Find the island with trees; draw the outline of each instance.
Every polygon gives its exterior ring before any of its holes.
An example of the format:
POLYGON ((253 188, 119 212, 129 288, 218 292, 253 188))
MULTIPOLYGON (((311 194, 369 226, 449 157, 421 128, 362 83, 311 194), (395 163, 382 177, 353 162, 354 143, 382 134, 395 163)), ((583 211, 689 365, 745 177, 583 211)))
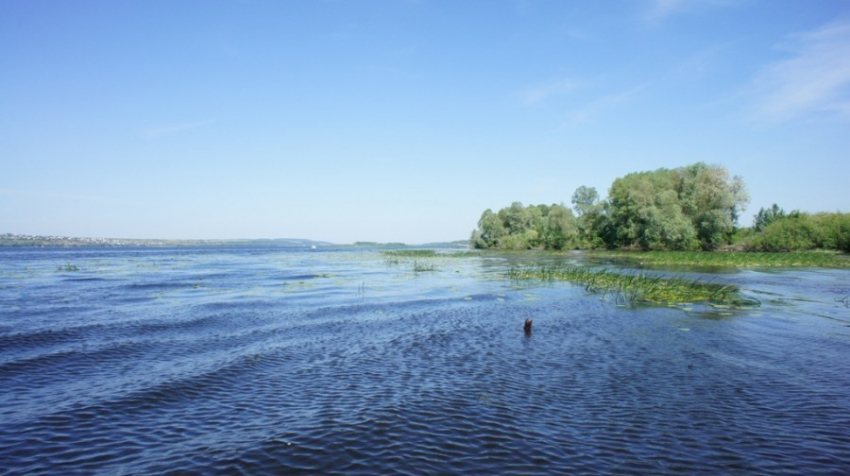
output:
POLYGON ((471 237, 471 243, 474 248, 511 250, 532 249, 566 250, 575 249, 620 249, 654 251, 736 250, 745 251, 801 251, 821 249, 850 252, 850 213, 807 213, 798 211, 786 212, 776 204, 757 213, 752 227, 739 227, 738 222, 749 200, 744 182, 739 176, 731 176, 726 168, 701 162, 678 168, 632 173, 614 180, 605 199, 592 187, 580 186, 571 199, 573 209, 562 204, 525 206, 519 201, 495 213, 489 208, 483 212, 471 237))

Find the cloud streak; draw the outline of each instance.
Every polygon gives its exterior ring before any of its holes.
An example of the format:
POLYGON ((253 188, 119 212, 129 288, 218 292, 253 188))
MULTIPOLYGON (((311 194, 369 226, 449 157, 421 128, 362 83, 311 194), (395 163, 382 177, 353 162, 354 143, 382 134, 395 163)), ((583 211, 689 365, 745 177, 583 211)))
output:
POLYGON ((523 104, 528 105, 532 105, 543 101, 551 97, 573 91, 579 86, 576 82, 569 80, 559 80, 535 86, 524 91, 521 94, 523 104))
POLYGON ((850 118, 850 20, 845 22, 828 24, 816 30, 791 36, 787 42, 777 46, 779 49, 791 52, 794 56, 767 65, 760 70, 753 81, 751 92, 756 100, 749 117, 758 122, 783 122, 814 113, 837 115, 844 118, 850 118))
POLYGON ((567 118, 567 122, 571 124, 587 124, 595 122, 601 116, 608 111, 628 102, 634 97, 643 91, 648 87, 649 83, 643 83, 629 89, 622 91, 602 96, 579 109, 575 110, 568 114, 567 118))
POLYGON ((30 198, 42 198, 50 200, 58 200, 65 201, 69 200, 78 201, 89 201, 114 202, 116 199, 91 195, 49 191, 0 188, 0 195, 13 196, 30 198))
POLYGON ((653 24, 660 23, 668 18, 681 13, 696 11, 707 8, 714 7, 732 6, 738 3, 734 0, 651 0, 649 6, 645 11, 643 18, 646 22, 653 24))
POLYGON ((648 21, 653 22, 657 22, 661 21, 680 10, 683 8, 684 4, 681 0, 653 0, 649 8, 644 17, 648 21))
POLYGON ((204 127, 213 124, 216 120, 207 120, 203 121, 189 122, 148 128, 142 131, 142 136, 148 139, 153 139, 171 135, 186 131, 204 127))

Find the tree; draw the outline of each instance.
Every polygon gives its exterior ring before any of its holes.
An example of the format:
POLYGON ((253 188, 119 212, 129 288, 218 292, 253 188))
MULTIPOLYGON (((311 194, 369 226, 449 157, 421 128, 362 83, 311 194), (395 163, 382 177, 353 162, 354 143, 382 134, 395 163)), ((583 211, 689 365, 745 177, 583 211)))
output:
POLYGON ((502 209, 498 212, 499 217, 510 235, 520 235, 525 233, 528 229, 532 227, 533 217, 531 213, 525 208, 521 202, 513 202, 510 207, 502 209))
MULTIPOLYGON (((520 201, 495 213, 488 209, 479 221, 479 228, 472 233, 475 247, 520 249, 535 248, 565 249, 571 247, 629 247, 647 249, 693 250, 698 249, 711 250, 732 242, 736 221, 749 200, 741 177, 732 177, 724 167, 699 162, 685 167, 632 173, 615 180, 611 186, 607 200, 602 201, 594 187, 580 186, 571 197, 577 215, 564 205, 531 205, 525 208, 520 201)), ((845 243, 845 221, 823 217, 824 227, 832 230, 825 235, 823 243, 845 243)))
POLYGON ((757 232, 761 232, 770 224, 775 221, 786 217, 785 211, 775 203, 774 203, 771 208, 766 209, 762 207, 754 217, 753 229, 757 232))
POLYGON ((766 226, 763 230, 747 243, 746 250, 753 251, 775 252, 780 251, 799 251, 813 249, 815 245, 816 229, 809 216, 805 214, 797 214, 780 220, 776 220, 766 226))
POLYGON ((571 202, 574 205, 576 214, 580 217, 592 211, 594 207, 596 207, 599 202, 599 194, 594 187, 580 186, 573 194, 571 202))
POLYGON ((571 210, 563 205, 553 205, 549 208, 549 212, 545 219, 545 229, 544 242, 545 248, 559 250, 568 249, 575 246, 575 242, 578 234, 578 230, 575 218, 571 210))
POLYGON ((701 162, 685 167, 676 169, 675 185, 683 213, 690 218, 696 230, 698 239, 703 249, 715 249, 720 245, 730 243, 739 214, 745 208, 749 198, 742 179, 738 176, 732 177, 724 167, 717 165, 709 165, 701 162))
POLYGON ((812 215, 795 210, 786 214, 779 214, 773 207, 756 216, 761 217, 763 222, 768 221, 756 234, 746 240, 744 246, 748 251, 797 251, 814 249, 835 250, 850 252, 850 214, 834 213, 819 213, 812 215))
POLYGON ((488 209, 483 212, 481 217, 478 222, 478 228, 473 232, 472 240, 474 248, 494 248, 498 246, 500 241, 507 233, 498 215, 488 209))
MULTIPOLYGON (((666 235, 675 235, 675 232, 665 233, 665 228, 671 228, 668 224, 661 222, 671 215, 677 219, 682 213, 674 186, 674 173, 666 169, 660 169, 653 172, 642 172, 629 174, 615 180, 609 192, 609 200, 611 220, 616 232, 616 246, 637 247, 645 249, 662 249, 672 247, 665 240, 666 235)), ((675 219, 676 225, 680 224, 681 220, 675 219)))
POLYGON ((478 228, 472 232, 472 243, 475 248, 523 249, 535 248, 566 249, 575 246, 577 233, 575 218, 570 209, 562 205, 530 205, 526 208, 519 202, 513 202, 510 207, 504 208, 495 213, 488 209, 482 215, 478 223, 478 228))
POLYGON ((609 193, 610 218, 615 229, 617 246, 638 247, 646 249, 676 249, 685 250, 700 247, 709 250, 730 242, 738 215, 748 201, 743 181, 738 177, 731 177, 724 167, 698 163, 685 167, 671 170, 667 169, 629 174, 615 180, 609 193))

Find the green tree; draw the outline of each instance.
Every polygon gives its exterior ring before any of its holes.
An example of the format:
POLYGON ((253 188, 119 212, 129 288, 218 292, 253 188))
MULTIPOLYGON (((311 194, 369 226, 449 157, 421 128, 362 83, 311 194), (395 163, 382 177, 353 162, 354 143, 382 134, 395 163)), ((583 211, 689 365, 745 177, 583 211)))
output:
POLYGON ((575 217, 570 209, 562 205, 553 205, 549 208, 549 212, 545 219, 545 230, 543 243, 545 248, 559 250, 569 249, 575 247, 578 230, 575 217))
POLYGON ((576 214, 580 217, 592 211, 598 204, 600 200, 599 195, 594 187, 580 186, 573 194, 571 202, 574 206, 576 214))
POLYGON ((574 193, 571 200, 577 216, 576 222, 577 230, 576 246, 583 248, 597 248, 609 246, 613 246, 607 232, 607 226, 608 222, 606 214, 607 203, 600 200, 598 193, 594 187, 580 186, 574 193))
POLYGON ((502 209, 498 212, 499 217, 510 235, 523 235, 528 229, 532 227, 533 217, 529 211, 525 208, 521 202, 513 202, 510 207, 502 209))
POLYGON ((783 219, 774 221, 765 227, 762 232, 753 237, 747 244, 745 248, 749 251, 778 252, 809 250, 815 248, 817 231, 815 225, 807 214, 796 213, 783 219))
POLYGON ((642 172, 629 174, 614 181, 609 192, 609 209, 611 221, 616 233, 616 246, 635 247, 647 249, 661 249, 669 247, 663 240, 665 224, 660 222, 667 217, 659 207, 668 213, 672 212, 675 216, 682 215, 677 200, 671 200, 671 194, 666 192, 674 191, 674 173, 666 169, 660 169, 653 172, 642 172))
MULTIPOLYGON (((580 186, 571 197, 577 215, 564 205, 530 205, 526 207, 517 201, 495 213, 490 210, 485 211, 471 237, 475 247, 519 249, 534 248, 567 249, 573 247, 629 247, 647 249, 691 250, 700 248, 710 250, 731 242, 736 222, 748 199, 744 184, 740 177, 732 177, 724 167, 699 162, 685 167, 633 173, 615 180, 611 186, 607 200, 600 200, 598 192, 592 187, 580 186)), ((843 230, 843 221, 823 218, 824 229, 843 230)), ((843 243, 844 232, 830 231, 828 243, 843 243)))
POLYGON ((721 245, 730 243, 739 214, 746 206, 749 200, 743 180, 739 176, 732 177, 724 167, 717 165, 709 165, 701 162, 675 170, 675 185, 682 211, 692 222, 697 233, 697 237, 703 249, 715 249, 721 245))
POLYGON ((508 234, 498 214, 493 213, 491 209, 488 209, 483 212, 481 217, 478 222, 478 228, 473 232, 472 237, 473 247, 482 249, 498 247, 499 242, 508 234))
POLYGON ((817 247, 824 249, 838 250, 846 252, 850 252, 850 214, 846 213, 819 213, 812 216, 817 232, 815 239, 815 243, 817 247))
POLYGON ((615 230, 616 246, 637 247, 648 249, 713 249, 730 242, 738 215, 748 200, 743 181, 738 177, 730 177, 726 168, 698 163, 693 165, 676 169, 659 169, 655 171, 634 173, 615 180, 609 193, 609 210, 611 222, 615 230))
POLYGON ((770 208, 766 209, 762 207, 754 217, 753 229, 757 232, 761 232, 770 224, 775 221, 786 217, 785 211, 775 203, 770 208))
POLYGON ((656 197, 655 203, 646 209, 647 218, 645 222, 645 229, 639 241, 642 248, 657 250, 669 249, 674 250, 692 250, 698 247, 696 232, 691 222, 684 214, 679 203, 675 190, 665 190, 656 197))

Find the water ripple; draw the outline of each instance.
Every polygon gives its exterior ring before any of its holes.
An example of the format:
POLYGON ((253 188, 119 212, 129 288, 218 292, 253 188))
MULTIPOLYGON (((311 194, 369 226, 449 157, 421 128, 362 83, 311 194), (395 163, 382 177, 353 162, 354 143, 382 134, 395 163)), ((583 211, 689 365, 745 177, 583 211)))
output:
POLYGON ((54 286, 80 287, 62 307, 55 307, 57 290, 42 282, 27 291, 32 303, 10 319, 30 319, 25 327, 0 327, 0 472, 11 474, 153 474, 174 472, 226 474, 423 473, 715 474, 844 473, 850 471, 850 370, 847 359, 850 343, 830 321, 783 309, 767 315, 747 312, 725 319, 659 308, 621 309, 567 285, 517 288, 487 279, 436 275, 422 279, 397 269, 380 269, 380 257, 324 256, 251 253, 245 256, 206 253, 170 261, 157 254, 159 265, 173 263, 168 272, 55 282, 54 286), (281 292, 282 282, 314 282, 314 287, 281 292), (533 316, 534 332, 525 336, 521 322, 533 316), (49 295, 47 308, 37 307, 40 292, 49 295), (106 301, 89 300, 103 290, 106 301), (167 300, 149 297, 166 291, 167 300))

